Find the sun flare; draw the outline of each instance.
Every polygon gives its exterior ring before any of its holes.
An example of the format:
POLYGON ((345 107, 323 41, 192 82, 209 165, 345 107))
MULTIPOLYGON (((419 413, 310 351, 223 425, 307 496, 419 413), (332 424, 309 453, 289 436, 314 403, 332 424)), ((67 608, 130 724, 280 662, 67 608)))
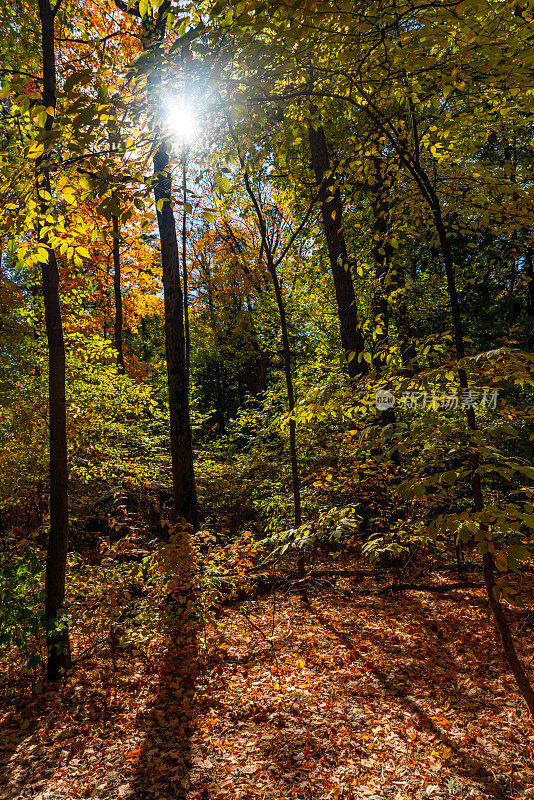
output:
POLYGON ((167 113, 167 118, 169 127, 175 136, 184 144, 191 144, 198 134, 199 130, 197 121, 191 108, 186 105, 183 101, 171 101, 168 106, 167 113))

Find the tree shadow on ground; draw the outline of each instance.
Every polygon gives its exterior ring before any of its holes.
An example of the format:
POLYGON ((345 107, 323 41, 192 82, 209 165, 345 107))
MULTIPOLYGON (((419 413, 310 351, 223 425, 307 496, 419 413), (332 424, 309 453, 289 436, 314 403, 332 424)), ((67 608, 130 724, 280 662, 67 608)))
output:
MULTIPOLYGON (((466 752, 433 720, 419 703, 404 686, 399 690, 398 682, 383 671, 379 665, 373 660, 359 646, 366 633, 360 628, 354 631, 354 638, 346 631, 341 631, 319 610, 313 606, 309 609, 316 617, 323 627, 336 637, 350 652, 355 662, 373 674, 378 681, 379 686, 398 704, 411 712, 422 729, 436 737, 439 741, 453 752, 457 760, 456 768, 458 775, 478 782, 486 792, 501 800, 514 800, 515 795, 509 794, 509 788, 496 782, 489 768, 479 759, 475 762, 472 756, 466 752)), ((412 686, 420 681, 428 687, 429 662, 435 662, 436 656, 435 652, 419 653, 420 661, 416 672, 411 677, 412 686)), ((415 649, 404 642, 391 647, 389 652, 396 652, 399 664, 413 656, 415 649)), ((477 698, 477 705, 487 706, 489 712, 495 713, 496 705, 487 699, 477 698)), ((449 701, 452 708, 458 699, 457 694, 449 693, 449 701)), ((411 605, 419 605, 418 601, 410 598, 411 605)), ((436 644, 429 640, 429 648, 436 644)), ((458 626, 462 622, 458 618, 458 626)))
POLYGON ((143 732, 143 741, 130 784, 128 795, 138 800, 155 800, 159 798, 185 798, 187 791, 187 780, 191 759, 191 731, 193 719, 193 705, 198 667, 198 628, 195 605, 194 580, 194 563, 187 536, 179 530, 167 553, 167 567, 169 571, 169 591, 164 612, 167 618, 168 640, 164 662, 161 667, 159 687, 153 702, 140 726, 143 732))
POLYGON ((33 797, 36 793, 44 791, 62 769, 68 769, 69 761, 82 755, 91 742, 91 738, 85 735, 86 726, 91 726, 91 737, 112 735, 114 728, 109 700, 113 693, 113 676, 110 666, 103 675, 100 671, 98 684, 89 681, 81 683, 78 673, 75 680, 69 677, 57 684, 45 685, 43 693, 25 700, 7 712, 0 733, 0 798, 33 797))
POLYGON ((0 728, 0 798, 13 797, 16 783, 23 773, 23 766, 14 763, 15 755, 19 749, 29 752, 33 745, 37 743, 41 722, 38 714, 36 702, 34 698, 22 702, 16 706, 6 710, 4 715, 0 710, 0 715, 5 716, 0 728))
POLYGON ((196 644, 190 632, 176 635, 175 639, 168 647, 160 675, 160 685, 155 699, 141 724, 143 732, 143 742, 130 784, 130 793, 138 800, 155 800, 159 798, 183 798, 186 794, 186 785, 191 759, 191 747, 190 743, 197 657, 196 644))

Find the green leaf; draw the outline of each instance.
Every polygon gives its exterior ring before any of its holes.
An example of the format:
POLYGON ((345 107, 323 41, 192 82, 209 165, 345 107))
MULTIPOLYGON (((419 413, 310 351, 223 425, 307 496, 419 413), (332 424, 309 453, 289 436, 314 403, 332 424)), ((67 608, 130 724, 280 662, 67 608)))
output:
POLYGON ((517 561, 529 559, 531 555, 529 551, 522 545, 517 544, 515 545, 510 545, 508 548, 508 558, 517 561))
POLYGON ((64 83, 63 88, 64 93, 68 93, 79 83, 85 84, 89 83, 92 79, 92 74, 90 70, 81 70, 83 71, 71 73, 67 78, 64 83))

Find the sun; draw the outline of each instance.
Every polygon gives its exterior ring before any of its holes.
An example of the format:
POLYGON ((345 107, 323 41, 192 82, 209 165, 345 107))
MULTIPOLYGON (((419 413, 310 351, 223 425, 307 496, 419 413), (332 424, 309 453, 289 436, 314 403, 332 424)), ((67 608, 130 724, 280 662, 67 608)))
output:
POLYGON ((199 133, 198 123, 191 108, 186 105, 183 101, 171 100, 167 107, 167 121, 169 128, 176 137, 184 144, 191 144, 199 133))

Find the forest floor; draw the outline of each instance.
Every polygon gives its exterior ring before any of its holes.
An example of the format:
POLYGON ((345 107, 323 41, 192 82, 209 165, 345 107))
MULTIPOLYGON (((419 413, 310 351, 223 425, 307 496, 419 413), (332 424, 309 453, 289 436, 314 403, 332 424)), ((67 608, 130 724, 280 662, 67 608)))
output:
MULTIPOLYGON (((504 665, 482 593, 475 591, 436 595, 408 593, 399 599, 350 595, 338 589, 312 593, 310 609, 303 606, 297 595, 280 595, 242 604, 214 622, 199 637, 199 664, 194 690, 180 679, 181 659, 169 651, 148 665, 123 652, 114 664, 102 655, 79 663, 66 682, 5 713, 0 737, 1 800, 59 800, 63 798, 229 800, 265 799, 406 800, 429 798, 534 798, 534 727, 525 713, 504 665)), ((526 632, 517 638, 521 654, 527 665, 534 656, 532 636, 526 632)))

